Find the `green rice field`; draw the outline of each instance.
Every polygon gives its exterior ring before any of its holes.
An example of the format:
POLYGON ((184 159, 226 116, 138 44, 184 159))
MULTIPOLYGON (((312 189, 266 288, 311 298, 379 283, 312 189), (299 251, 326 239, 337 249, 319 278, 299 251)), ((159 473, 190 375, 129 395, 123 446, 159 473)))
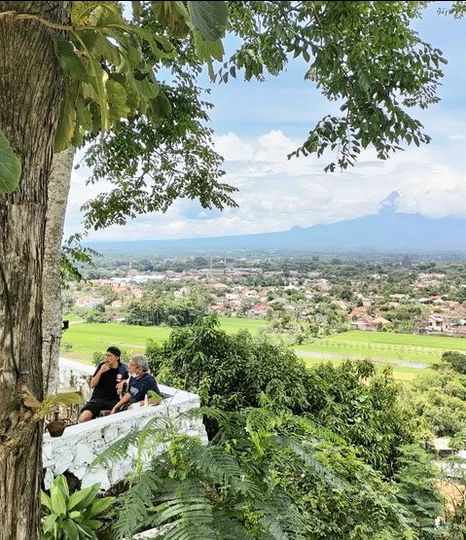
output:
POLYGON ((296 354, 304 358, 308 366, 324 360, 338 363, 346 359, 370 359, 379 366, 391 365, 396 378, 402 380, 411 380, 434 364, 439 363, 443 352, 449 350, 453 350, 466 353, 466 339, 441 336, 368 332, 354 330, 295 347, 296 354))
MULTIPOLYGON (((401 381, 409 381, 429 369, 432 364, 440 362, 442 353, 450 349, 466 353, 466 339, 441 336, 368 332, 354 330, 294 347, 296 353, 307 365, 312 366, 319 362, 330 361, 337 364, 347 359, 369 359, 381 367, 387 365, 392 366, 395 378, 401 381)), ((63 357, 91 363, 95 351, 104 352, 109 345, 116 345, 129 354, 144 351, 150 338, 159 344, 168 339, 172 329, 165 327, 146 327, 128 326, 116 323, 98 324, 81 323, 77 321, 71 321, 69 329, 63 334, 61 353, 63 357)), ((230 334, 246 328, 253 336, 266 329, 269 323, 263 320, 219 317, 221 328, 230 334)))
MULTIPOLYGON (((130 354, 144 352, 149 339, 151 339, 157 343, 161 343, 169 338, 172 329, 168 327, 148 327, 124 325, 117 323, 86 323, 70 320, 70 327, 62 334, 61 351, 60 355, 66 358, 82 361, 91 364, 94 352, 104 352, 109 345, 115 345, 130 354)), ((256 335, 260 330, 267 328, 267 321, 237 318, 220 317, 221 328, 230 335, 242 329, 248 330, 252 335, 256 335)))
POLYGON ((388 360, 414 362, 422 362, 430 364, 440 361, 440 357, 445 350, 454 350, 466 353, 466 339, 440 336, 426 336, 411 334, 404 334, 368 332, 354 330, 326 338, 317 340, 309 344, 297 346, 297 351, 312 351, 318 353, 326 353, 344 357, 355 356, 380 360, 388 360))

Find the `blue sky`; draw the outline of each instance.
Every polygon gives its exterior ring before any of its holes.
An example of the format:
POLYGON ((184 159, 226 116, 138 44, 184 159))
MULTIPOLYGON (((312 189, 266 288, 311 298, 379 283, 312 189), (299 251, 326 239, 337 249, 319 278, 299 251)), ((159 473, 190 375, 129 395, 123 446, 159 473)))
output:
MULTIPOLYGON (((398 191, 397 208, 398 212, 415 213, 434 218, 450 215, 466 217, 466 53, 466 21, 436 14, 433 5, 416 27, 422 38, 443 51, 448 61, 440 93, 441 103, 417 114, 432 139, 431 144, 418 148, 413 146, 385 161, 376 161, 374 152, 369 150, 362 155, 357 166, 345 172, 324 173, 325 158, 305 157, 287 159, 287 155, 303 141, 311 127, 323 116, 332 111, 332 107, 309 82, 303 80, 304 68, 291 62, 287 71, 262 83, 237 80, 223 85, 213 85, 209 99, 216 107, 210 112, 216 150, 225 157, 226 182, 240 189, 234 196, 240 208, 221 211, 205 211, 194 201, 178 201, 166 214, 154 214, 138 217, 124 227, 113 227, 89 234, 89 240, 171 239, 246 234, 287 230, 294 226, 309 227, 316 224, 326 224, 376 213, 381 202, 393 191, 398 191)), ((104 186, 85 186, 86 170, 78 169, 73 175, 65 226, 65 237, 80 229, 80 205, 104 186)))

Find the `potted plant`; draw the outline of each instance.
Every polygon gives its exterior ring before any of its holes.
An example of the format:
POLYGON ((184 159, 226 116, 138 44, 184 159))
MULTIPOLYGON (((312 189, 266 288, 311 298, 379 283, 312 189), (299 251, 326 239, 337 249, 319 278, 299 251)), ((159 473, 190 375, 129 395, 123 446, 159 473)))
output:
POLYGON ((44 430, 48 431, 51 437, 58 437, 62 435, 66 426, 65 420, 59 417, 59 412, 55 410, 53 420, 47 423, 44 430))
POLYGON ((67 405, 74 404, 79 404, 83 402, 83 395, 79 392, 76 391, 72 392, 66 392, 54 394, 46 394, 42 401, 37 400, 32 394, 26 394, 23 398, 24 405, 34 411, 34 417, 37 421, 45 419, 49 415, 53 413, 53 420, 52 420, 46 424, 45 429, 53 437, 61 436, 66 426, 66 422, 59 417, 59 410, 58 405, 63 404, 67 405))

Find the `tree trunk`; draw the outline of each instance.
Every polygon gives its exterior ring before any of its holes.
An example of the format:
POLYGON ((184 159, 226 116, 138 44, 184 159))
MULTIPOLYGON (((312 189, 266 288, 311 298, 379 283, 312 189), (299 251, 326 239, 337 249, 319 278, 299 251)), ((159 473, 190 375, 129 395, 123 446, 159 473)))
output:
POLYGON ((48 190, 48 197, 45 240, 43 289, 43 318, 42 322, 43 332, 43 357, 44 391, 50 394, 56 393, 57 385, 58 364, 62 330, 62 310, 60 272, 59 260, 57 256, 61 249, 65 215, 75 151, 75 147, 71 147, 66 150, 54 155, 51 175, 48 190))
POLYGON ((63 81, 54 54, 49 30, 39 22, 31 20, 17 20, 14 15, 2 16, 5 12, 36 14, 44 19, 59 23, 68 23, 72 2, 27 2, 0 2, 0 127, 22 162, 22 175, 19 187, 12 195, 0 195, 0 389, 0 506, 2 510, 2 522, 0 528, 0 540, 34 540, 40 538, 40 486, 42 470, 42 423, 33 422, 31 411, 24 406, 21 393, 29 391, 40 400, 43 395, 42 348, 43 268, 48 185, 53 153, 53 142, 62 96, 63 81))

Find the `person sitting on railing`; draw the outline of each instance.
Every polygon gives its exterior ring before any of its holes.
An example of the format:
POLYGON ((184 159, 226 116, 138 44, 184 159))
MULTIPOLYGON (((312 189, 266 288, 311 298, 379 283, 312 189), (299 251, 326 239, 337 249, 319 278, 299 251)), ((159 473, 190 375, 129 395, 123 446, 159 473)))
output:
POLYGON ((98 365, 90 382, 90 386, 93 390, 90 400, 82 407, 78 422, 85 422, 97 417, 104 410, 109 411, 118 402, 121 389, 121 383, 128 378, 128 371, 127 366, 120 361, 121 352, 119 348, 111 345, 107 350, 105 356, 106 359, 98 365))
MULTIPOLYGON (((119 401, 113 407, 110 414, 113 414, 122 410, 134 408, 143 405, 149 390, 161 395, 156 379, 148 372, 148 360, 146 356, 142 354, 137 354, 132 356, 128 367, 130 375, 127 391, 119 401)), ((152 403, 151 398, 148 398, 148 403, 152 403)))

